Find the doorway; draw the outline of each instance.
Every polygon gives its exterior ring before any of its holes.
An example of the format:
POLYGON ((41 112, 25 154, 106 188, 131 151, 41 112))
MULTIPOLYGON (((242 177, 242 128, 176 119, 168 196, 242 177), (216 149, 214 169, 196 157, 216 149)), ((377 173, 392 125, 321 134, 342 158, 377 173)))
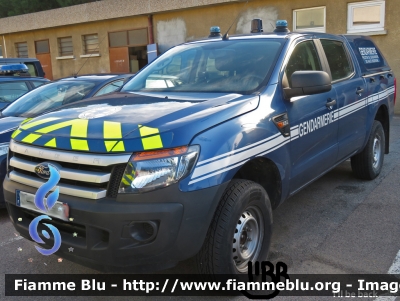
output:
POLYGON ((139 46, 137 47, 129 47, 129 60, 130 72, 132 73, 136 73, 145 66, 147 65, 147 46, 139 46))
POLYGON ((110 64, 110 71, 118 73, 136 73, 142 68, 147 65, 147 55, 148 33, 148 28, 143 28, 141 29, 136 29, 113 32, 109 32, 109 42, 110 64))
POLYGON ((50 80, 53 80, 51 57, 49 44, 49 40, 42 40, 38 41, 35 41, 35 47, 36 57, 40 62, 45 73, 45 77, 50 80))

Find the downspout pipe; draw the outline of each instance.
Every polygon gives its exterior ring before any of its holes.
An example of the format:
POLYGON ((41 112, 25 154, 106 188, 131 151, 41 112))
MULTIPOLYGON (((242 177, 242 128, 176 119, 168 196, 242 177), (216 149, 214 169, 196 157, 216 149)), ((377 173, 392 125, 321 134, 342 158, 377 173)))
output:
POLYGON ((148 30, 149 44, 154 44, 154 39, 153 22, 153 15, 148 15, 148 30))
POLYGON ((3 38, 4 52, 4 57, 7 58, 7 51, 5 39, 5 37, 3 34, 3 38))

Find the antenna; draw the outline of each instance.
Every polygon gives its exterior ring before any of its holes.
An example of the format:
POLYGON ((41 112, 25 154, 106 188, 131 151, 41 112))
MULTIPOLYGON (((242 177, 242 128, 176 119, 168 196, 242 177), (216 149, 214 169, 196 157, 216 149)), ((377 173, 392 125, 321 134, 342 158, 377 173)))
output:
MULTIPOLYGON (((91 53, 86 59, 85 61, 78 71, 79 72, 77 72, 72 75, 76 78, 79 73, 84 66, 88 60, 94 53, 91 53)), ((101 44, 107 36, 106 34, 103 38, 98 44, 97 48, 93 49, 95 50, 98 50, 101 44)))
POLYGON ((229 40, 229 36, 228 33, 233 25, 239 18, 240 14, 242 13, 244 9, 247 5, 248 4, 248 0, 247 0, 245 5, 244 6, 242 10, 235 19, 230 26, 225 34, 223 35, 222 40, 229 40))

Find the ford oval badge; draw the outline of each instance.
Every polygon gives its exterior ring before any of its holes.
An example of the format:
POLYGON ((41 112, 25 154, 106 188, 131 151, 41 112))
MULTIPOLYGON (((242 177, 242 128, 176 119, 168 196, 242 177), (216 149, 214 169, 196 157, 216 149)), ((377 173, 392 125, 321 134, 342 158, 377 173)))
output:
POLYGON ((41 163, 37 165, 34 170, 37 175, 41 178, 45 179, 49 179, 50 177, 50 172, 49 165, 51 165, 57 169, 58 170, 60 169, 59 166, 54 165, 56 164, 48 163, 41 163))

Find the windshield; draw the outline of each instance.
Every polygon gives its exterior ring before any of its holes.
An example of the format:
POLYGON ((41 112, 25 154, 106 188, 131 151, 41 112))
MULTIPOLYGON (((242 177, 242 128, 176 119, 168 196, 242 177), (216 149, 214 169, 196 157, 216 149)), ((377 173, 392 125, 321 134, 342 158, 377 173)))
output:
POLYGON ((171 49, 139 73, 123 87, 121 91, 134 92, 152 92, 156 91, 169 92, 207 92, 238 93, 245 94, 254 92, 266 82, 274 66, 282 45, 285 40, 281 39, 253 39, 251 40, 240 40, 222 41, 182 45, 171 49))
POLYGON ((61 106, 67 104, 81 100, 92 90, 96 83, 79 81, 58 81, 40 87, 26 94, 11 104, 1 112, 3 116, 26 117, 34 117, 44 112, 61 106))

